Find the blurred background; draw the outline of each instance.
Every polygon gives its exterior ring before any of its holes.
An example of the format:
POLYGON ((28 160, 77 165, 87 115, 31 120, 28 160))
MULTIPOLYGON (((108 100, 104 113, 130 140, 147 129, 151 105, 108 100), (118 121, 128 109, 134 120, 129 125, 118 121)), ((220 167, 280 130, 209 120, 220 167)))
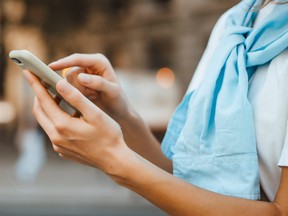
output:
POLYGON ((9 51, 16 49, 28 49, 46 63, 53 61, 73 53, 102 53, 108 57, 115 69, 132 105, 138 110, 160 142, 165 132, 168 121, 173 111, 183 96, 205 47, 212 28, 221 14, 238 1, 234 0, 51 0, 0 0, 0 215, 61 215, 136 215, 165 215, 159 209, 132 192, 118 186, 107 177, 97 170, 60 159, 52 150, 49 141, 37 124, 32 114, 33 93, 22 76, 19 69, 8 58, 9 51))

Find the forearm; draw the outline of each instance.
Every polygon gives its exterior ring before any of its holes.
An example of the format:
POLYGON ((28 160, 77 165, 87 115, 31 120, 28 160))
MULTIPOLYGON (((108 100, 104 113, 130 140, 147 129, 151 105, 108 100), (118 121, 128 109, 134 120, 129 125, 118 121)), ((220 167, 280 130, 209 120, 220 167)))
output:
MULTIPOLYGON (((38 79, 26 70, 25 76, 34 90, 37 98, 34 104, 33 112, 39 123, 47 134, 53 144, 53 148, 61 157, 98 168, 109 175, 118 183, 138 193, 171 215, 203 215, 207 216, 212 215, 231 215, 235 216, 242 215, 248 216, 261 214, 261 216, 281 215, 277 207, 274 203, 259 202, 233 198, 209 192, 186 183, 182 181, 147 161, 127 147, 123 139, 122 132, 118 124, 104 113, 98 107, 94 105, 76 89, 63 80, 58 82, 57 86, 57 90, 65 100, 82 113, 83 118, 73 118, 69 115, 59 108, 57 104, 38 79)), ((287 186, 288 170, 283 168, 280 187, 281 192, 277 196, 277 202, 281 207, 286 205, 286 209, 288 209, 287 203, 288 185, 287 186)), ((129 133, 134 130, 129 129, 129 133)))
POLYGON ((278 206, 274 203, 262 202, 230 197, 210 192, 187 183, 162 170, 137 156, 135 156, 129 163, 124 165, 125 166, 124 170, 121 174, 121 180, 117 182, 139 194, 163 210, 170 215, 178 215, 180 216, 189 215, 221 216, 225 215, 242 216, 252 216, 259 215, 263 216, 286 215, 280 213, 278 206))
POLYGON ((132 150, 136 152, 143 157, 154 164, 172 174, 172 161, 170 160, 162 153, 160 144, 156 138, 155 138, 150 129, 147 125, 137 113, 133 111, 130 111, 129 115, 125 118, 118 120, 118 122, 121 126, 124 137, 126 143, 132 150))

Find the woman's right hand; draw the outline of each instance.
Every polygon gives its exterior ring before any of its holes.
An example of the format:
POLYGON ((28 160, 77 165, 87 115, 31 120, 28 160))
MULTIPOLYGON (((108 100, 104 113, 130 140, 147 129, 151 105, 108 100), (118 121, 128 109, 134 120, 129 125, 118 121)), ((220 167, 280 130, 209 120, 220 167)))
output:
POLYGON ((108 59, 102 54, 73 54, 50 64, 49 67, 54 70, 61 70, 69 68, 65 76, 68 82, 77 88, 88 98, 100 108, 115 120, 124 119, 129 113, 129 107, 128 102, 122 89, 117 78, 112 66, 108 59))

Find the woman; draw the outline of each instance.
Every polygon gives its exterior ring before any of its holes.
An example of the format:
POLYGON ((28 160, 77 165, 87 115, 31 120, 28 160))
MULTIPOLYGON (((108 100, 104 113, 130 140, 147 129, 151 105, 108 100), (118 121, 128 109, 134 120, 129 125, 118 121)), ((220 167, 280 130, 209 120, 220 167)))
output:
MULTIPOLYGON (((258 1, 245 0, 229 11, 220 19, 213 32, 208 46, 186 95, 173 117, 162 145, 163 151, 171 160, 164 155, 159 144, 136 112, 128 105, 111 65, 105 57, 99 54, 92 55, 74 54, 51 64, 50 67, 55 70, 72 67, 66 79, 73 85, 61 80, 57 85, 57 90, 63 98, 81 112, 81 118, 71 117, 60 109, 35 76, 27 71, 23 72, 36 94, 34 113, 39 122, 52 141, 54 150, 63 158, 76 161, 102 170, 119 184, 136 192, 171 215, 257 215, 288 215, 288 174, 287 145, 283 142, 276 145, 283 150, 281 161, 281 177, 277 178, 278 192, 273 200, 276 190, 270 191, 271 202, 255 201, 242 198, 258 199, 258 171, 255 139, 263 141, 261 123, 262 113, 253 120, 252 111, 264 111, 259 107, 261 97, 256 94, 259 90, 265 97, 265 79, 273 70, 277 70, 276 76, 288 69, 287 62, 279 67, 287 55, 287 5, 278 5, 266 14, 270 18, 260 22, 261 16, 265 16, 261 9, 256 21, 258 1), (282 19, 276 27, 270 20, 276 19, 279 15, 282 19), (270 31, 280 31, 279 37, 270 31), (205 69, 208 60, 210 67, 205 69), (191 167, 186 161, 194 163, 191 167), (221 38, 216 36, 222 31, 221 38), (194 157, 202 161, 193 161, 194 157), (193 138, 200 141, 194 143, 193 138), (237 183, 241 183, 240 191, 237 183), (255 30, 251 27, 253 21, 255 30), (244 140, 243 145, 238 140, 244 140), (171 175, 173 169, 173 174, 181 178, 171 175), (201 82, 203 76, 205 82, 201 82), (247 99, 247 93, 251 102, 247 99)), ((261 159, 264 154, 260 154, 260 176, 262 181, 265 170, 269 165, 276 170, 275 163, 261 159)), ((283 98, 283 92, 272 95, 269 99, 283 98)), ((279 128, 286 130, 287 118, 282 116, 284 123, 279 128)), ((268 192, 269 186, 263 189, 268 192)), ((275 157, 281 155, 275 152, 275 157)), ((283 90, 285 85, 278 89, 283 90)), ((269 141, 268 145, 275 144, 269 141)), ((269 7, 274 6, 269 2, 269 7)), ((264 115, 270 117, 274 115, 264 115)))

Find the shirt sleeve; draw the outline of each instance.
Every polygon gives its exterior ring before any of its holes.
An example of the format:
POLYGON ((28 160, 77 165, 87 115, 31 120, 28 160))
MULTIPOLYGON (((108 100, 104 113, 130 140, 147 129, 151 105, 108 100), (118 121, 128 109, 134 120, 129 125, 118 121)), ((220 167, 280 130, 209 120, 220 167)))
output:
MULTIPOLYGON (((279 101, 281 101, 282 102, 277 105, 281 107, 279 110, 283 119, 283 123, 279 122, 279 124, 285 127, 286 125, 286 131, 284 128, 282 136, 284 141, 282 143, 283 145, 280 158, 277 165, 281 167, 282 166, 288 166, 288 84, 287 86, 288 78, 288 49, 286 49, 278 58, 276 62, 276 69, 278 77, 277 80, 277 88, 278 88, 280 92, 279 101)), ((280 118, 279 121, 281 121, 280 118)))
MULTIPOLYGON (((286 119, 287 117, 286 126, 286 130, 285 139, 283 147, 280 158, 278 164, 278 166, 287 166, 288 168, 288 110, 286 110, 286 119)), ((279 65, 279 69, 281 67, 282 72, 287 78, 288 74, 288 49, 286 49, 281 57, 282 57, 282 63, 283 64, 279 65)), ((288 91, 286 90, 283 94, 285 98, 282 100, 284 101, 288 104, 288 91)), ((286 82, 286 87, 288 90, 287 84, 286 82)), ((288 105, 286 106, 288 107, 288 105)))

